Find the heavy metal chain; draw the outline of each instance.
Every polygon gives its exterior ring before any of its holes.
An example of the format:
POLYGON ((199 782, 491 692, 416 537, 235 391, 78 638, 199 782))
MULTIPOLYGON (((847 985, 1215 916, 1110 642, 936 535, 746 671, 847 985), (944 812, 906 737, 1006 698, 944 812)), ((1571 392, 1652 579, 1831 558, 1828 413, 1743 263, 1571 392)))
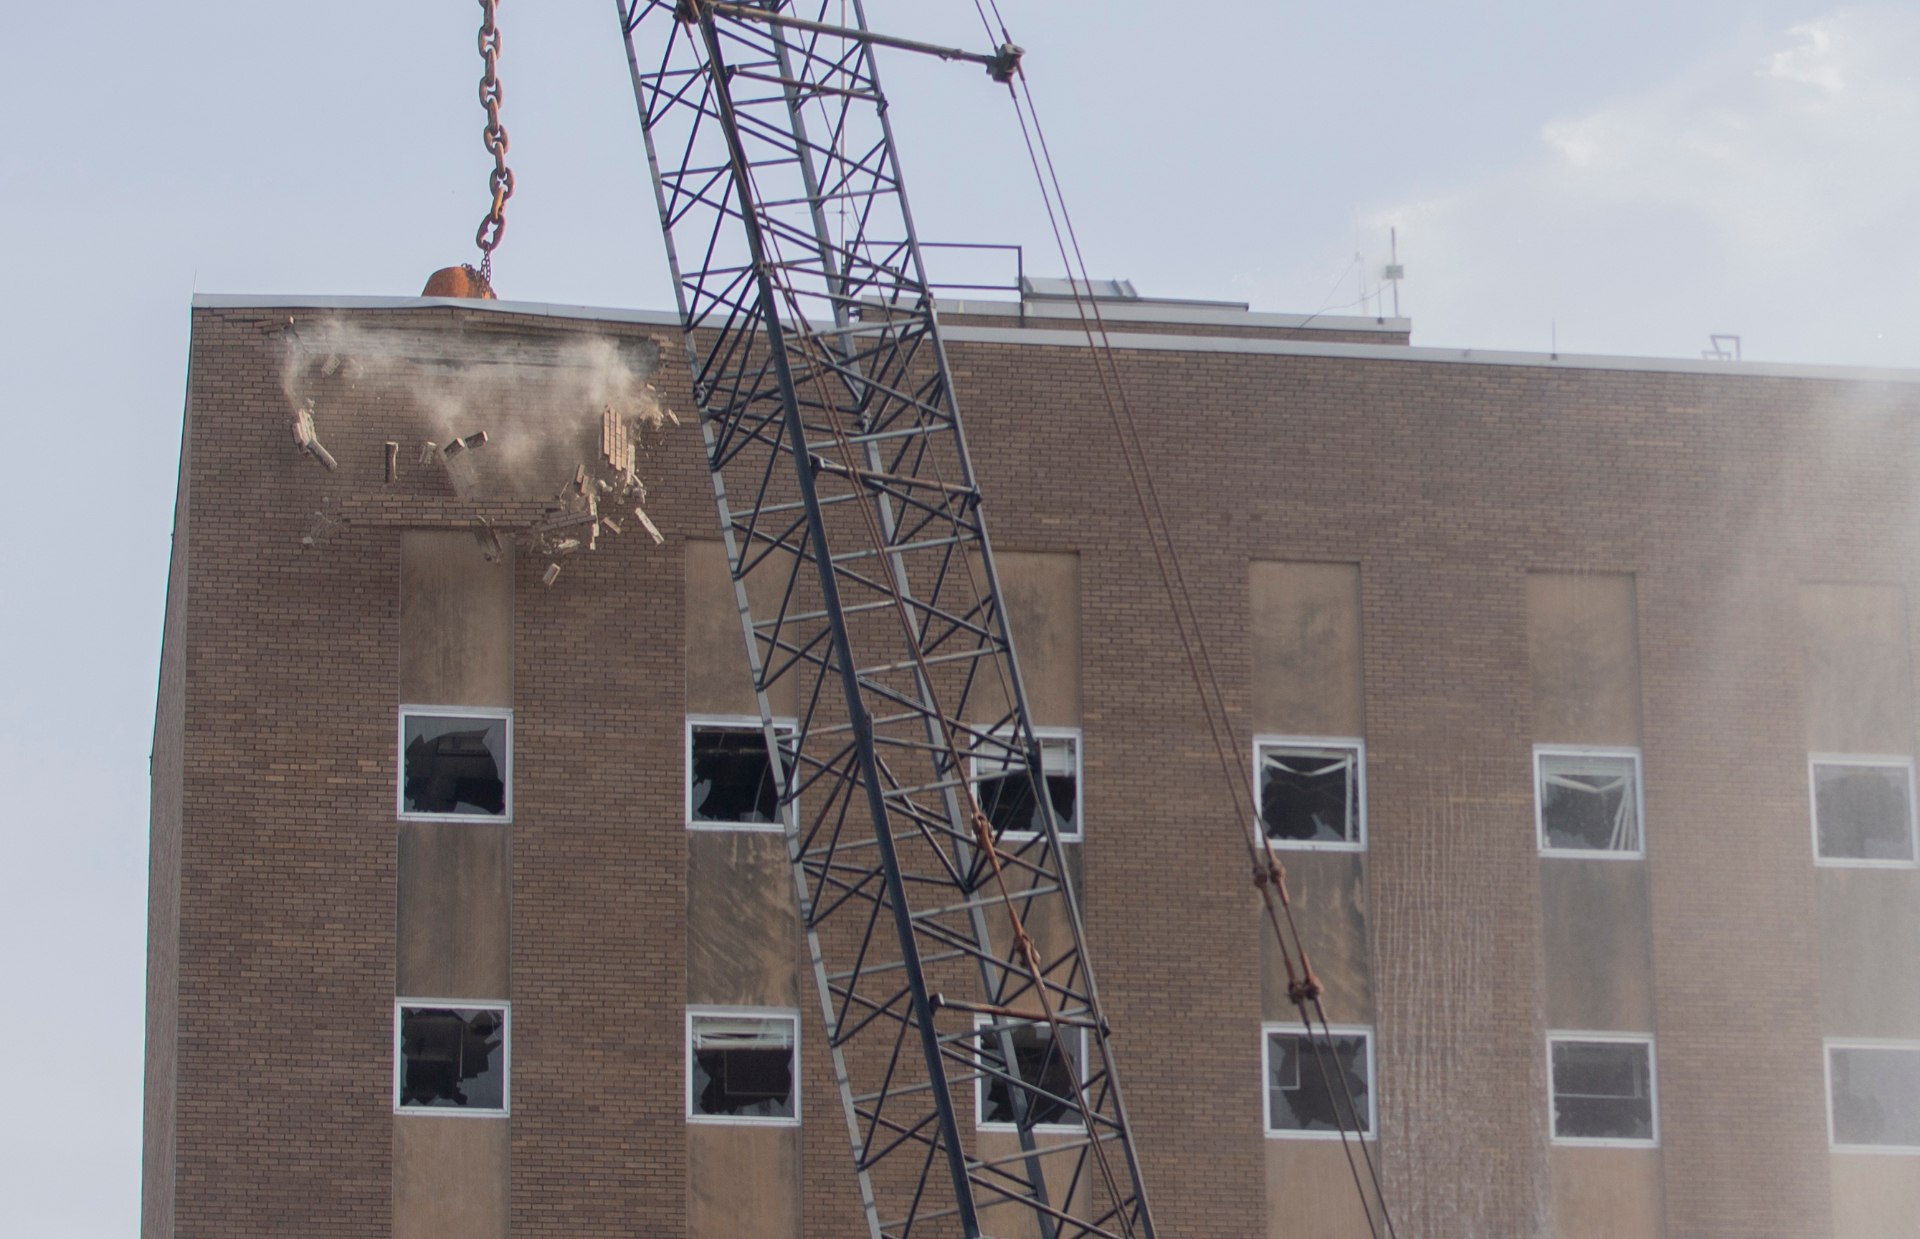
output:
POLYGON ((476 242, 483 255, 479 271, 482 285, 490 285, 492 255, 505 231, 504 207, 514 190, 514 176, 505 163, 510 141, 499 116, 503 93, 497 72, 497 64, 502 43, 495 19, 497 0, 479 0, 483 15, 478 34, 478 48, 485 65, 479 88, 479 98, 486 112, 487 122, 483 135, 484 146, 494 158, 494 167, 488 176, 492 203, 476 234, 476 242))

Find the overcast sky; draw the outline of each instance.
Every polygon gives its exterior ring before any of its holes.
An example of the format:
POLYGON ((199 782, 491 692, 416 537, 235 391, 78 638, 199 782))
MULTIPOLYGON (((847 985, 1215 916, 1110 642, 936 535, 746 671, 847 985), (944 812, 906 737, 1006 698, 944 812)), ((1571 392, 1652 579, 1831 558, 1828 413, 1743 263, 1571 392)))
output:
MULTIPOLYGON (((1393 226, 1408 275, 1400 293, 1418 344, 1697 357, 1714 332, 1739 333, 1749 360, 1920 366, 1915 220, 1920 214, 1920 12, 1910 5, 1827 6, 1783 0, 1314 4, 1229 0, 1198 7, 1128 0, 999 0, 1031 79, 1094 274, 1131 278, 1144 294, 1247 301, 1261 311, 1330 311, 1373 293, 1393 226)), ((40 1237, 130 1234, 137 1230, 149 745, 192 292, 413 294, 433 268, 469 259, 486 195, 472 1, 12 5, 0 91, 0 399, 5 401, 0 571, 0 994, 0 1058, 12 1069, 0 1115, 0 1217, 10 1233, 40 1237)), ((503 0, 505 115, 518 182, 495 280, 508 298, 664 309, 673 305, 612 2, 503 0)), ((1056 272, 1010 106, 977 69, 891 57, 885 69, 915 213, 926 239, 1021 243, 1031 272, 1056 272)), ((966 0, 870 0, 875 26, 946 41, 984 43, 966 0)))

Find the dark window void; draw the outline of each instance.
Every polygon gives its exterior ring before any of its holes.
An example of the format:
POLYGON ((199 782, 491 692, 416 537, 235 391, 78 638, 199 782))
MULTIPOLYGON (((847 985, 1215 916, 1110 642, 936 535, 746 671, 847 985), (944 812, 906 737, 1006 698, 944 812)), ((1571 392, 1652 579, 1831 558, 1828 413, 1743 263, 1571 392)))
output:
POLYGON ((402 810, 408 813, 502 816, 506 813, 508 725, 504 718, 443 715, 411 714, 404 715, 403 756, 404 768, 402 810))
POLYGON ((1304 1033, 1268 1033, 1268 1131, 1279 1133, 1336 1133, 1343 1129, 1369 1135, 1371 1131, 1371 1084, 1367 1034, 1361 1033, 1338 1033, 1309 1042, 1304 1033))
POLYGON ((795 1021, 789 1017, 693 1016, 690 1051, 691 1113, 695 1116, 767 1119, 790 1119, 796 1116, 794 1077, 795 1021))
POLYGON ((1014 1125, 1016 1097, 1027 1107, 1029 1125, 1080 1125, 1080 1115, 1074 1101, 1085 1049, 1084 1030, 1063 1027, 1064 1045, 1056 1041, 1050 1025, 1020 1024, 1009 1029, 1017 1072, 1008 1073, 1002 1053, 1003 1041, 999 1032, 983 1030, 978 1036, 977 1047, 981 1066, 988 1074, 983 1077, 979 1118, 980 1123, 1014 1125), (1016 1087, 1005 1077, 1015 1073, 1022 1084, 1016 1087))
POLYGON ((1822 859, 1864 861, 1911 861, 1915 859, 1908 769, 1904 765, 1821 763, 1813 766, 1815 816, 1819 855, 1822 859))
POLYGON ((696 822, 730 824, 770 824, 778 821, 778 795, 762 731, 758 727, 696 725, 692 728, 689 797, 691 819, 696 822))
POLYGON ((1551 1045, 1554 1137, 1561 1139, 1586 1139, 1649 1142, 1654 1138, 1651 1045, 1645 1042, 1555 1040, 1551 1045))
POLYGON ((452 1008, 402 1007, 400 1018, 400 1074, 399 1103, 402 1108, 461 1108, 474 1111, 504 1111, 506 1095, 506 1015, 501 1008, 452 1008))
POLYGON ((1537 756, 1541 846, 1553 850, 1638 853, 1641 847, 1635 760, 1632 756, 1541 753, 1537 756))
POLYGON ((1920 1150, 1920 1047, 1906 1046, 1829 1047, 1833 1141, 1839 1145, 1920 1150))
POLYGON ((1266 836, 1277 843, 1359 844, 1359 752, 1352 747, 1288 746, 1262 746, 1259 757, 1260 813, 1266 836))
MULTIPOLYGON (((993 756, 975 756, 976 796, 982 811, 999 834, 1036 835, 1045 830, 1045 820, 1023 761, 996 749, 993 756)), ((1078 811, 1077 762, 1076 741, 1070 737, 1042 737, 1043 785, 1057 831, 1065 838, 1079 838, 1081 829, 1078 811)))

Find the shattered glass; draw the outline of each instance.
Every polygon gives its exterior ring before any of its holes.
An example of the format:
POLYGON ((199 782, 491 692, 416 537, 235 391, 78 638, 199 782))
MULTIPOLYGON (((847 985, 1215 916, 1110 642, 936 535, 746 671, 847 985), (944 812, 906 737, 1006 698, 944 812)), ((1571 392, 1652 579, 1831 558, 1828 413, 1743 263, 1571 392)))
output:
POLYGON ((695 1015, 692 1020, 691 1055, 691 1104, 694 1115, 745 1118, 791 1118, 796 1117, 793 1069, 795 1022, 787 1017, 767 1018, 695 1015))
POLYGON ((1553 850, 1638 853, 1641 848, 1635 761, 1631 756, 1541 753, 1537 756, 1541 846, 1553 850))
POLYGON ((1270 1032, 1267 1061, 1268 1131, 1338 1133, 1344 1126, 1347 1131, 1370 1132, 1370 1059, 1366 1034, 1336 1034, 1309 1042, 1304 1033, 1270 1032))
POLYGON ((1833 1134, 1835 1144, 1887 1148, 1920 1149, 1920 1046, 1835 1046, 1829 1047, 1833 1134))
POLYGON ((1266 836, 1277 843, 1359 844, 1359 753, 1351 747, 1280 745, 1263 745, 1259 755, 1259 788, 1260 816, 1266 836))
POLYGON ((1551 1046, 1554 1129, 1555 1138, 1651 1141, 1654 1133, 1654 1107, 1652 1093, 1651 1046, 1644 1042, 1555 1040, 1551 1046))
MULTIPOLYGON (((1018 1078, 1030 1088, 1023 1089, 1031 1126, 1079 1124, 1078 1109, 1071 1103, 1080 1075, 1080 1062, 1085 1052, 1084 1030, 1064 1027, 1065 1045, 1055 1041, 1052 1028, 1045 1024, 1022 1024, 1010 1028, 1018 1078)), ((982 1077, 979 1123, 1014 1125, 1014 1090, 1007 1078, 982 1077)), ((999 1033, 983 1031, 976 1042, 981 1066, 991 1071, 1006 1073, 999 1033)))
MULTIPOLYGON (((975 756, 976 799, 998 834, 1030 837, 1044 831, 1046 823, 1024 764, 1010 754, 1004 757, 975 756)), ((1072 737, 1044 736, 1040 738, 1046 796, 1058 833, 1066 839, 1080 838, 1077 777, 1077 743, 1072 737)))
POLYGON ((1816 763, 1813 768, 1815 815, 1819 857, 1830 860, 1907 861, 1915 860, 1909 772, 1905 765, 1816 763))
POLYGON ((778 822, 778 794, 762 731, 758 728, 696 725, 691 734, 689 800, 691 819, 699 823, 746 825, 778 822))
POLYGON ((494 816, 505 816, 508 725, 504 718, 417 714, 404 715, 402 811, 407 813, 494 816))
POLYGON ((479 1111, 506 1109, 506 1013, 500 1008, 401 1007, 399 1104, 403 1108, 462 1108, 479 1111))

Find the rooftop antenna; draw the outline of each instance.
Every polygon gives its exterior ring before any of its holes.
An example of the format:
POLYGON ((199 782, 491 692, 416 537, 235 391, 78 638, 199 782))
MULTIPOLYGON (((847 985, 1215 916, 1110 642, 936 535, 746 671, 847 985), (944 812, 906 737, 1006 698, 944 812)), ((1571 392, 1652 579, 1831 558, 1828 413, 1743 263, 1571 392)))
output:
POLYGON ((1401 317, 1399 297, 1399 285, 1404 276, 1404 267, 1398 262, 1397 247, 1397 226, 1390 227, 1390 260, 1383 273, 1383 277, 1392 287, 1393 318, 1401 317))
POLYGON ((1711 348, 1702 350, 1702 357, 1709 360, 1738 361, 1742 359, 1741 338, 1738 334, 1714 333, 1710 335, 1711 348))

